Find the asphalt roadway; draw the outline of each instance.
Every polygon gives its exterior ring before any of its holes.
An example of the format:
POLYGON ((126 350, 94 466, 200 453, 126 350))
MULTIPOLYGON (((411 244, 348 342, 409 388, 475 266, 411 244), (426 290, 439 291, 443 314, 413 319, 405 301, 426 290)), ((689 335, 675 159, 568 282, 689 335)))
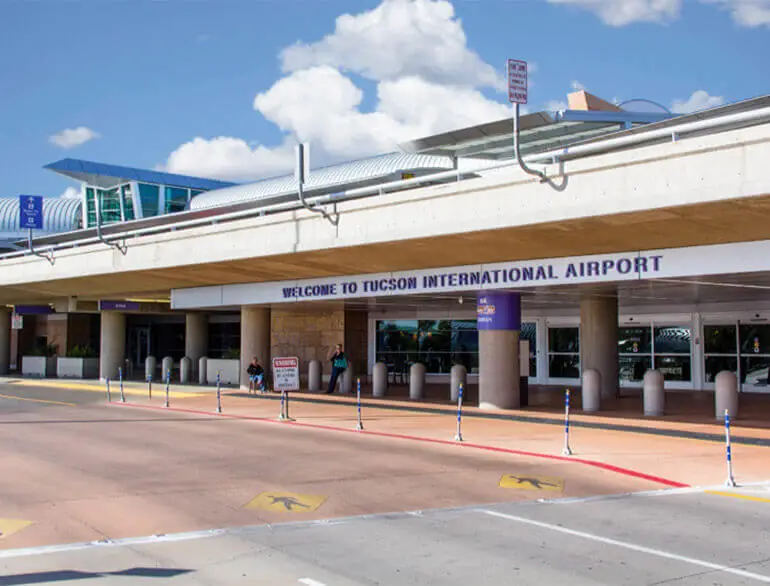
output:
POLYGON ((0 396, 0 585, 93 583, 98 584, 282 585, 425 584, 724 585, 770 583, 770 485, 745 486, 738 491, 691 489, 664 490, 647 481, 576 465, 409 441, 188 414, 108 406, 98 393, 2 384, 0 396))

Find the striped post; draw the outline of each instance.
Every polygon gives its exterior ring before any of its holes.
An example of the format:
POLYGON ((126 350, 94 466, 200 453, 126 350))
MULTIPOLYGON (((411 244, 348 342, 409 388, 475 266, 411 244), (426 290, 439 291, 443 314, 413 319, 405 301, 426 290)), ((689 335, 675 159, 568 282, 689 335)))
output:
POLYGON ((118 371, 119 375, 120 393, 121 399, 121 403, 126 403, 124 391, 123 376, 123 372, 122 368, 119 368, 118 371))
POLYGON ((110 378, 106 378, 106 388, 108 403, 112 402, 111 401, 110 378))
POLYGON ((170 380, 170 372, 167 372, 166 380, 165 393, 165 400, 164 407, 167 408, 169 407, 169 402, 170 380))
POLYGON ((357 423, 356 430, 359 431, 365 430, 364 429, 362 421, 361 398, 361 386, 360 377, 357 380, 357 423))
POLYGON ((725 410, 725 426, 726 448, 727 472, 726 487, 735 487, 736 483, 733 476, 730 431, 730 419, 728 410, 725 410))
POLYGON ((148 387, 148 394, 149 400, 152 400, 152 376, 148 375, 147 379, 148 387))
POLYGON ((461 427, 462 408, 463 396, 463 386, 461 383, 459 386, 458 400, 457 419, 457 426, 456 430, 455 441, 463 442, 461 427))
POLYGON ((286 408, 286 394, 284 390, 281 393, 280 405, 280 409, 279 420, 283 421, 287 419, 286 408))
POLYGON ((221 371, 217 371, 216 382, 216 394, 217 404, 216 413, 222 413, 221 400, 221 371))
POLYGON ((571 390, 567 389, 565 395, 565 435, 564 442, 563 455, 572 455, 572 453, 569 442, 569 424, 570 402, 570 391, 571 390))

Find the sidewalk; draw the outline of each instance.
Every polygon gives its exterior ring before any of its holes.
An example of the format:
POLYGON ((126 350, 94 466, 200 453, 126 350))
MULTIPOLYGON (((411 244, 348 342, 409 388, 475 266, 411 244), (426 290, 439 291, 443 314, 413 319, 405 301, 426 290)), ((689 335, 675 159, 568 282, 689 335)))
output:
MULTIPOLYGON (((170 410, 205 416, 250 421, 257 425, 274 424, 355 434, 359 433, 398 440, 438 443, 452 447, 482 450, 550 461, 556 466, 566 463, 604 469, 639 478, 656 478, 659 486, 718 486, 724 482, 726 475, 724 436, 718 436, 717 431, 725 429, 721 424, 702 424, 702 428, 714 432, 714 438, 704 440, 696 435, 691 423, 632 421, 634 425, 622 426, 607 424, 607 419, 594 416, 575 416, 584 424, 571 428, 570 443, 573 455, 562 456, 564 441, 564 421, 552 425, 549 417, 526 419, 513 415, 524 411, 488 414, 472 407, 465 412, 462 422, 463 442, 455 442, 457 413, 451 410, 367 398, 362 404, 364 432, 357 432, 357 405, 352 398, 292 392, 289 401, 290 422, 279 422, 280 394, 257 395, 235 392, 221 395, 222 415, 216 414, 216 397, 201 394, 171 402, 170 410), (644 424, 654 432, 644 430, 644 424), (599 422, 605 425, 588 425, 599 422)), ((742 483, 770 480, 770 430, 754 429, 751 436, 745 436, 743 446, 734 441, 733 452, 737 480, 742 483)), ((164 409, 160 397, 151 401, 144 397, 124 404, 114 403, 115 408, 164 409)))

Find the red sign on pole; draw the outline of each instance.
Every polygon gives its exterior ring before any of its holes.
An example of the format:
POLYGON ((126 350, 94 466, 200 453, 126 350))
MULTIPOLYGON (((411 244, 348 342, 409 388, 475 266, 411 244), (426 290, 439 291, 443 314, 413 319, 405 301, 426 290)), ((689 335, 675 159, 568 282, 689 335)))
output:
POLYGON ((512 59, 508 59, 507 64, 508 94, 510 103, 526 104, 528 99, 528 69, 526 61, 512 59))

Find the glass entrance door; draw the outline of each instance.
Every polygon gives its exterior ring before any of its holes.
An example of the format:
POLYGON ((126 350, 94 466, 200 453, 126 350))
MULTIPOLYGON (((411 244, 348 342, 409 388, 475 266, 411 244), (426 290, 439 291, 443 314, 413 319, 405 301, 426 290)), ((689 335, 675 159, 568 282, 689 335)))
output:
POLYGON ((770 376, 770 324, 740 324, 739 328, 740 336, 740 373, 742 385, 741 391, 752 392, 770 392, 768 377, 770 376))
POLYGON ((144 366, 146 358, 150 355, 151 348, 150 339, 150 327, 139 327, 131 330, 129 340, 128 357, 135 371, 143 373, 144 366))

